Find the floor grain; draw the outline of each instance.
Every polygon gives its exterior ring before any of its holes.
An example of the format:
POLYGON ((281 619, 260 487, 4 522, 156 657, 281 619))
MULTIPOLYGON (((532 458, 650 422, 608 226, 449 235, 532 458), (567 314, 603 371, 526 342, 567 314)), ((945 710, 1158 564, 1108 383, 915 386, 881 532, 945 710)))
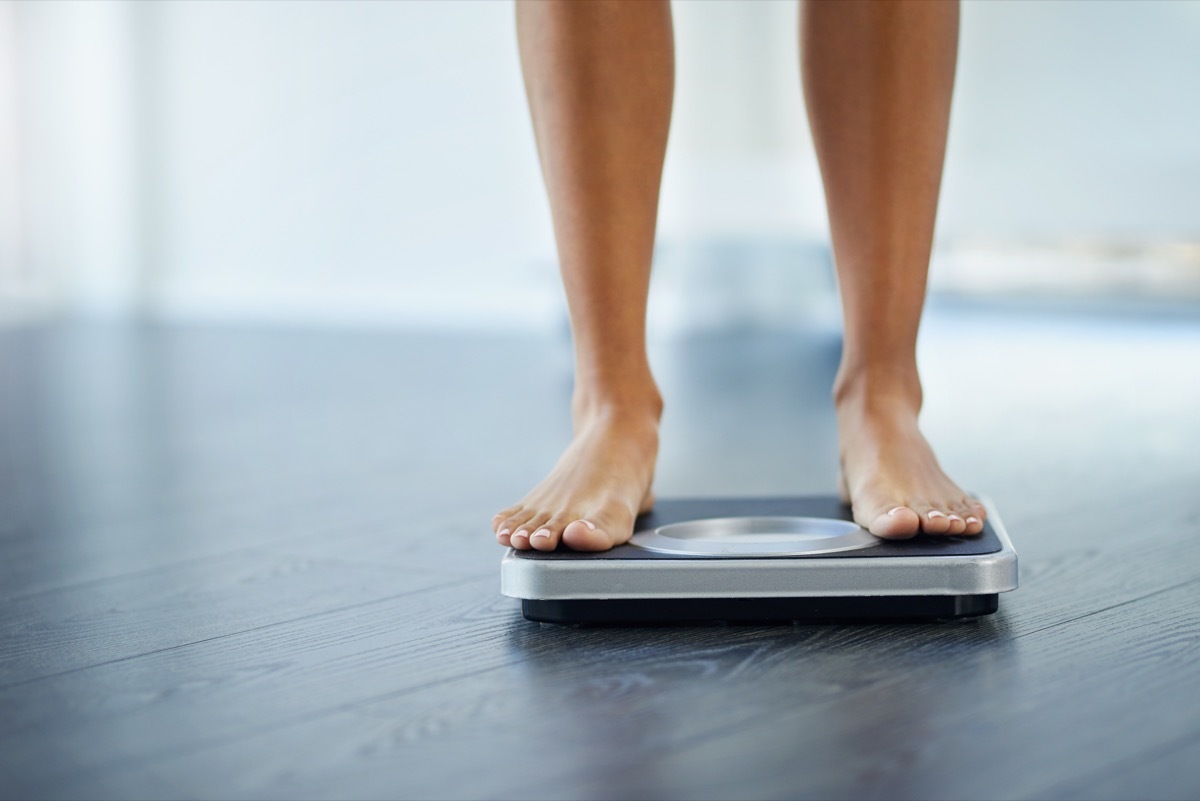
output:
MULTIPOLYGON (((0 796, 6 798, 1193 798, 1200 794, 1200 703, 1194 699, 1200 596, 1200 319, 1074 314, 941 303, 930 308, 920 349, 928 401, 923 421, 948 471, 997 502, 1021 556, 1022 585, 992 618, 956 624, 750 626, 593 630, 531 625, 498 592, 498 558, 486 521, 549 467, 569 434, 570 350, 566 340, 176 325, 53 324, 0 331, 0 796), (516 369, 535 382, 524 392, 496 392, 516 369)), ((652 356, 668 401, 658 482, 659 496, 831 492, 837 451, 828 396, 839 345, 824 332, 704 336, 657 345, 652 356)))

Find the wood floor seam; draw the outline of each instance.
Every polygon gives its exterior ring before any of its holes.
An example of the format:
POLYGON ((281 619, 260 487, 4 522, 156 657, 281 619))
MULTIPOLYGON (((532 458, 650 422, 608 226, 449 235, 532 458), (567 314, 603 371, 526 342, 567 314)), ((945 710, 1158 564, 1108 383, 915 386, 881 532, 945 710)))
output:
POLYGON ((1200 731, 1174 739, 1168 743, 1139 752, 1133 753, 1118 762, 1110 763, 1097 771, 1076 776, 1049 786, 1025 797, 1029 801, 1038 801, 1045 798, 1056 798, 1063 797, 1073 788, 1085 789, 1109 778, 1119 776, 1143 763, 1151 762, 1156 758, 1180 751, 1194 744, 1200 743, 1200 731))
POLYGON ((417 688, 407 689, 332 707, 313 710, 294 717, 274 721, 271 725, 243 730, 233 739, 225 738, 195 743, 185 748, 175 748, 142 755, 139 759, 111 762, 103 768, 63 774, 76 778, 89 778, 103 776, 121 769, 136 767, 140 764, 150 764, 174 757, 195 755, 226 746, 233 742, 250 740, 267 733, 285 730, 324 718, 347 713, 367 716, 362 712, 361 707, 373 703, 395 699, 434 687, 481 675, 519 663, 525 660, 516 660, 508 665, 499 665, 459 675, 441 682, 432 682, 417 688))
POLYGON ((237 549, 217 554, 207 554, 143 568, 129 572, 94 578, 81 581, 41 588, 22 593, 0 597, 0 603, 25 600, 50 594, 70 591, 157 574, 170 569, 226 559, 232 556, 257 552, 257 548, 242 547, 237 549))
POLYGON ((1174 591, 1200 581, 1200 578, 1187 580, 1152 592, 1076 616, 1028 631, 1012 635, 1013 640, 1026 637, 1044 631, 1068 625, 1074 622, 1092 617, 1099 614, 1150 599, 1162 594, 1174 591))
MULTIPOLYGON (((78 667, 63 671, 0 685, 0 692, 5 692, 9 690, 35 683, 111 665, 123 663, 159 654, 172 652, 196 646, 303 621, 392 601, 421 592, 428 591, 428 586, 406 592, 348 605, 245 629, 176 645, 78 667)), ((459 580, 446 582, 436 586, 443 588, 478 581, 478 577, 469 577, 459 580)))

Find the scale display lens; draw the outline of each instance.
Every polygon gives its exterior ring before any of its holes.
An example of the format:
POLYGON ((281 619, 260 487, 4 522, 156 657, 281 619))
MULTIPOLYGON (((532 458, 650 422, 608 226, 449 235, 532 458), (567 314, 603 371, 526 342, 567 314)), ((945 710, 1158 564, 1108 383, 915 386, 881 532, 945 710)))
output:
POLYGON ((631 541, 633 546, 656 552, 694 556, 792 556, 853 550, 873 546, 880 541, 856 524, 843 520, 809 517, 732 517, 690 521, 670 524, 635 534, 631 541))

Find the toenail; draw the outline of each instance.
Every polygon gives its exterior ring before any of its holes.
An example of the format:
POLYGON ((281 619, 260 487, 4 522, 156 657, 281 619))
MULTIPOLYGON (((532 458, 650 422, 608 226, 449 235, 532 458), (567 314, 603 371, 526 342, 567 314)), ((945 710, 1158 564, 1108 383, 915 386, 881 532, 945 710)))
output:
POLYGON ((513 538, 519 538, 517 537, 525 538, 529 538, 529 533, 521 528, 512 535, 513 538))
POLYGON ((584 524, 591 530, 595 530, 596 528, 595 524, 588 520, 583 520, 584 524))
POLYGON ((889 516, 893 516, 901 511, 906 508, 902 506, 899 506, 892 509, 887 513, 889 516))
POLYGON ((507 528, 502 530, 497 533, 497 538, 508 535, 512 532, 508 529, 507 528))
POLYGON ((549 531, 543 529, 535 532, 531 537, 535 539, 540 539, 549 538, 551 535, 549 531))
POLYGON ((980 522, 977 517, 971 516, 966 518, 965 522, 968 524, 971 524, 980 522))
POLYGON ((936 510, 928 512, 928 516, 930 519, 942 517, 946 517, 943 512, 936 510))
POLYGON ((952 521, 958 521, 962 522, 962 517, 961 519, 958 515, 952 514, 948 516, 948 519, 952 521))

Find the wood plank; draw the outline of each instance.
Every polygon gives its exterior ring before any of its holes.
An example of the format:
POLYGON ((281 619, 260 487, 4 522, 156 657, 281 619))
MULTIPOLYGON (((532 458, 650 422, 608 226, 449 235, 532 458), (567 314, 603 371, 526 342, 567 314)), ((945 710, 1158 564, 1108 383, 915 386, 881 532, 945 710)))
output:
MULTIPOLYGON (((496 798, 598 798, 655 796, 714 798, 866 797, 963 798, 1024 797, 1047 780, 1077 775, 1129 749, 1128 739, 1114 736, 1106 723, 1154 724, 1141 743, 1197 731, 1194 710, 1178 702, 1193 682, 1199 622, 1189 608, 1200 596, 1200 581, 1122 607, 1013 638, 995 638, 978 626, 866 627, 728 630, 723 643, 711 644, 711 631, 680 632, 672 643, 636 638, 637 632, 573 632, 572 648, 547 649, 532 659, 359 708, 303 720, 194 753, 171 755, 100 779, 114 793, 144 785, 140 776, 171 776, 172 797, 306 795, 311 797, 496 798), (1110 688, 1145 664, 1160 667, 1158 686, 1133 681, 1114 694, 1110 688), (1126 650, 1124 663, 1109 659, 1111 640, 1135 630, 1147 634, 1126 650)), ((64 795, 94 779, 81 777, 62 786, 64 795)))
POLYGON ((124 577, 9 599, 0 610, 0 640, 6 644, 0 657, 0 687, 9 687, 42 678, 179 647, 420 590, 444 582, 445 578, 393 568, 346 564, 331 560, 315 560, 247 550, 227 556, 199 560, 124 577))
MULTIPOLYGON (((577 631, 530 626, 498 595, 486 517, 529 487, 556 455, 565 433, 569 375, 565 342, 181 327, 126 331, 98 325, 0 340, 0 397, 0 620, 13 609, 22 623, 2 632, 0 660, 26 682, 0 691, 0 797, 121 797, 423 795, 430 797, 791 796, 826 790, 828 796, 1121 797, 1185 795, 1197 786, 1195 710, 1187 674, 1194 662, 1194 565, 1200 563, 1200 467, 1191 444, 1200 440, 1200 372, 1185 370, 1200 343, 1200 327, 953 314, 928 316, 922 340, 928 428, 949 471, 996 498, 1022 553, 1023 586, 991 621, 960 625, 577 631), (493 392, 517 364, 536 365, 543 391, 523 396, 493 392), (433 590, 386 595, 392 571, 433 590), (209 640, 187 638, 209 624, 209 640)), ((655 356, 669 401, 658 491, 669 495, 829 490, 836 453, 827 394, 837 348, 800 337, 725 337, 659 347, 655 356)))
POLYGON ((422 517, 438 510, 479 508, 484 527, 493 510, 526 490, 529 477, 553 462, 567 429, 568 388, 505 404, 479 402, 478 382, 499 381, 510 363, 532 360, 550 370, 561 364, 559 341, 528 337, 426 339, 406 334, 358 334, 153 326, 145 330, 88 325, 0 335, 0 373, 18 379, 4 384, 6 404, 0 405, 0 494, 6 513, 0 519, 0 599, 119 576, 195 558, 205 558, 295 537, 320 537, 373 524, 403 532, 422 517), (495 440, 494 432, 524 430, 524 448, 482 452, 477 443, 495 440))
MULTIPOLYGON (((768 797, 964 798, 1035 797, 1049 783, 1090 771, 1128 753, 1131 737, 1142 747, 1198 733, 1200 711, 1192 693, 1200 620, 1192 612, 1200 598, 1200 581, 1017 640, 1007 659, 976 658, 924 664, 920 670, 900 672, 896 682, 874 686, 844 703, 771 715, 758 723, 727 728, 724 735, 687 745, 654 764, 656 773, 670 775, 673 792, 693 798, 768 797), (1153 685, 1137 680, 1146 667, 1156 671, 1153 685), (1123 643, 1120 660, 1112 657, 1115 642, 1123 643), (745 778, 754 776, 754 789, 747 791, 745 778)), ((618 753, 571 779, 584 797, 621 796, 638 785, 639 775, 614 771, 618 753)), ((777 686, 776 702, 786 711, 789 697, 777 686)), ((1148 786, 1145 794, 1156 798, 1155 787, 1148 786)))
POLYGON ((1131 751, 1126 757, 1085 775, 1074 777, 1039 791, 1032 798, 1055 798, 1097 801, 1150 798, 1166 801, 1193 801, 1200 796, 1200 736, 1191 735, 1159 748, 1131 751))
MULTIPOLYGON (((542 708, 539 676, 546 672, 570 682, 591 681, 593 666, 609 678, 593 693, 613 684, 636 686, 665 669, 667 677, 650 682, 655 691, 671 695, 672 675, 683 685, 700 677, 742 674, 745 660, 762 663, 762 672, 744 680, 788 695, 792 686, 808 687, 809 701, 883 681, 960 653, 989 653, 993 662, 1012 650, 1012 639, 1168 589, 1193 578, 1193 560, 1200 559, 1200 539, 1175 548, 1164 546, 1144 570, 1127 570, 1128 555, 1147 552, 1128 543, 1110 550, 1085 552, 1032 579, 1006 602, 999 617, 977 624, 957 626, 752 628, 628 631, 578 631, 536 626, 518 619, 514 603, 497 597, 494 577, 300 620, 38 682, 0 695, 0 752, 34 765, 52 748, 66 748, 72 763, 57 762, 54 776, 85 774, 229 741, 301 719, 379 702, 388 696, 418 693, 462 677, 469 687, 489 671, 517 665, 501 684, 482 682, 487 693, 505 693, 505 683, 535 688, 517 695, 542 715, 571 704, 559 698, 542 708), (826 671, 796 676, 791 666, 811 659, 824 654, 826 671), (71 725, 63 728, 46 711, 69 708, 71 725), (1077 587, 1076 593, 1061 593, 1062 585, 1077 587)), ((744 696, 737 701, 744 714, 778 712, 769 691, 753 707, 744 696)), ((460 688, 444 690, 455 698, 475 695, 460 688)))

